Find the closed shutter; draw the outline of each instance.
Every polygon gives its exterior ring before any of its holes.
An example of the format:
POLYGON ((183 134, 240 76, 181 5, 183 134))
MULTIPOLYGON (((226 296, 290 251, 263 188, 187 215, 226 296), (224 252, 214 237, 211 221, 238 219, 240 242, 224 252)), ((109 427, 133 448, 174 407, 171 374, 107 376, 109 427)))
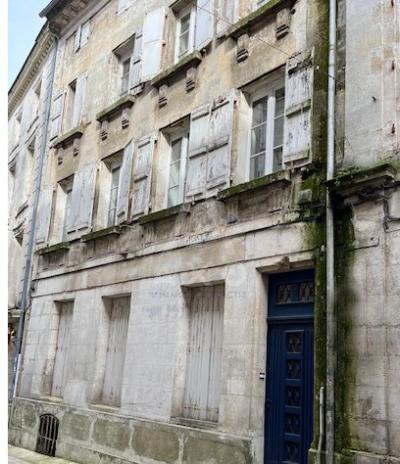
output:
POLYGON ((131 179, 132 165, 133 155, 133 141, 125 147, 123 157, 120 175, 119 180, 118 195, 117 204, 117 223, 119 224, 127 220, 128 216, 129 196, 130 187, 131 179))
POLYGON ((209 129, 209 142, 207 162, 207 189, 211 189, 217 186, 225 186, 229 185, 230 165, 231 141, 233 118, 233 111, 234 99, 232 95, 216 103, 211 113, 209 129))
POLYGON ((131 2, 131 0, 118 0, 118 10, 117 12, 118 14, 127 9, 131 2))
POLYGON ((53 371, 52 396, 58 397, 62 397, 64 391, 67 369, 67 362, 69 347, 71 327, 72 326, 73 302, 59 303, 59 322, 57 344, 53 371))
POLYGON ((218 421, 220 395, 220 383, 222 356, 224 285, 192 289, 190 312, 189 333, 183 415, 185 417, 197 420, 218 421))
POLYGON ((198 0, 197 3, 196 17, 195 40, 195 49, 201 49, 207 46, 212 39, 213 35, 213 0, 198 0))
POLYGON ((85 166, 75 174, 74 178, 70 211, 68 221, 68 232, 70 232, 89 227, 91 224, 95 189, 96 171, 96 163, 90 163, 85 166))
POLYGON ((81 38, 80 45, 81 47, 85 45, 88 41, 90 36, 91 30, 91 26, 90 21, 86 21, 81 27, 81 38))
POLYGON ((135 32, 134 42, 134 46, 129 77, 129 87, 132 89, 138 86, 141 82, 142 53, 143 35, 142 31, 135 32))
POLYGON ((76 52, 80 49, 81 41, 81 24, 76 31, 75 33, 74 42, 74 51, 76 52))
POLYGON ((112 406, 119 406, 121 401, 121 391, 125 358, 130 308, 130 297, 125 297, 112 300, 109 316, 109 323, 108 338, 106 358, 104 380, 102 396, 102 403, 112 406))
POLYGON ((186 190, 186 198, 190 197, 194 195, 202 193, 204 190, 206 175, 207 151, 209 129, 210 111, 209 105, 204 105, 194 111, 191 115, 191 120, 189 140, 188 165, 187 169, 186 190))
POLYGON ((165 7, 161 7, 147 13, 144 20, 143 29, 143 45, 142 76, 142 80, 145 81, 150 79, 160 71, 161 63, 165 17, 165 7))
POLYGON ((306 59, 302 55, 298 55, 289 59, 286 66, 285 101, 285 116, 284 135, 283 158, 284 163, 288 163, 309 158, 311 149, 312 118, 311 118, 313 86, 313 68, 312 61, 310 57, 306 59))
POLYGON ((62 115, 64 98, 64 94, 62 93, 55 97, 53 101, 52 114, 50 132, 50 140, 51 140, 58 136, 61 130, 62 115))
POLYGON ((53 189, 51 186, 40 191, 39 199, 36 222, 36 242, 41 243, 46 242, 48 239, 50 225, 52 212, 53 193, 53 189))
POLYGON ((218 16, 217 27, 217 35, 219 36, 223 34, 232 24, 236 22, 239 16, 239 0, 219 0, 218 16))
POLYGON ((146 137, 138 142, 135 158, 132 208, 132 216, 136 216, 144 213, 148 211, 149 205, 150 190, 151 176, 150 177, 152 157, 154 142, 151 137, 146 137))
POLYGON ((87 75, 82 75, 77 78, 75 95, 73 112, 72 121, 72 127, 75 127, 79 125, 81 121, 81 117, 85 98, 87 75))

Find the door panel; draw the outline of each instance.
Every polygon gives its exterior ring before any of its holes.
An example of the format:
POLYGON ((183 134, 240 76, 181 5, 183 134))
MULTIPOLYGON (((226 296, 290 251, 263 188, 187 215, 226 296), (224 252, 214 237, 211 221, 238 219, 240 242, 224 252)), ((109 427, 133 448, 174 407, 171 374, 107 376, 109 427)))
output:
POLYGON ((301 296, 305 286, 308 292, 312 285, 306 280, 313 278, 313 274, 295 273, 282 275, 281 283, 278 276, 274 276, 270 283, 269 313, 267 351, 267 375, 265 439, 265 463, 293 463, 306 464, 308 460, 308 450, 312 441, 313 407, 313 320, 310 316, 313 312, 313 297, 307 292, 307 304, 301 296))

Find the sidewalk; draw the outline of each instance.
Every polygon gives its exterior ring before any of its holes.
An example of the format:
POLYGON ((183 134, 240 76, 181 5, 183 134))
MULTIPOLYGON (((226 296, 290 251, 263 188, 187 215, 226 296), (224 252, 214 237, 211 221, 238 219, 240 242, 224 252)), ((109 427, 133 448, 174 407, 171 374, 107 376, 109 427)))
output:
POLYGON ((32 451, 21 448, 16 447, 9 445, 8 448, 8 464, 77 464, 60 458, 46 456, 32 451))

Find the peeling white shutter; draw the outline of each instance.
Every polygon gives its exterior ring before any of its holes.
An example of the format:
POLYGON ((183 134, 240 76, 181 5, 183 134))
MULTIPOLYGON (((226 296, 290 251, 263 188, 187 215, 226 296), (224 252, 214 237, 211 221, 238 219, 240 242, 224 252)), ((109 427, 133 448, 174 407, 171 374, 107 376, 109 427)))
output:
POLYGON ((109 317, 108 337, 104 379, 102 395, 102 403, 112 406, 119 406, 121 401, 121 391, 125 359, 126 348, 128 329, 130 305, 130 297, 112 299, 109 317))
POLYGON ((64 390, 67 372, 66 368, 70 341, 70 335, 72 323, 73 307, 73 302, 59 303, 59 322, 57 343, 54 364, 53 373, 52 390, 51 395, 57 397, 62 397, 64 390))
POLYGON ((129 195, 131 179, 132 166, 133 154, 133 141, 125 147, 123 157, 119 180, 118 194, 117 205, 117 223, 119 224, 127 220, 128 214, 129 199, 129 195))
POLYGON ((289 59, 286 66, 285 103, 285 118, 284 135, 283 158, 284 163, 288 163, 309 158, 311 149, 312 118, 311 118, 313 86, 313 67, 311 57, 304 59, 303 55, 298 55, 289 59))
POLYGON ((151 166, 154 143, 152 137, 145 137, 138 142, 135 158, 132 208, 132 217, 142 214, 148 211, 149 204, 151 177, 150 175, 151 171, 151 166))
POLYGON ((131 89, 137 86, 141 83, 142 54, 143 35, 141 30, 135 33, 134 42, 134 46, 133 53, 130 65, 129 86, 131 89))
POLYGON ((50 140, 51 140, 58 136, 61 130, 62 115, 64 98, 64 94, 62 93, 55 97, 53 101, 52 116, 51 121, 50 136, 50 140))
POLYGON ((232 24, 236 22, 239 16, 239 0, 219 0, 218 16, 217 27, 217 35, 219 36, 223 34, 232 24))
POLYGON ((117 13, 121 13, 123 11, 128 8, 128 7, 131 2, 131 0, 118 0, 118 9, 117 13))
POLYGON ((79 125, 81 121, 81 117, 85 98, 87 75, 82 75, 77 78, 75 95, 73 112, 72 121, 72 127, 75 127, 79 125))
POLYGON ((53 189, 51 186, 40 191, 36 223, 36 243, 42 243, 47 241, 48 237, 51 219, 52 210, 53 194, 53 189))
POLYGON ((190 309, 189 336, 187 358, 183 416, 192 419, 218 422, 220 395, 220 385, 222 353, 224 299, 224 285, 217 286, 196 288, 192 290, 190 309))
POLYGON ((150 79, 160 71, 161 65, 161 60, 163 44, 163 38, 165 18, 165 7, 161 7, 149 12, 145 16, 143 27, 143 43, 142 76, 142 80, 145 81, 150 79))
POLYGON ((209 130, 210 110, 209 105, 203 105, 192 112, 191 117, 187 171, 186 186, 186 198, 202 193, 203 193, 205 186, 206 172, 207 150, 209 130))
POLYGON ((80 45, 81 47, 85 45, 88 41, 90 36, 91 30, 91 25, 90 20, 81 25, 81 36, 80 45))
POLYGON ((96 163, 90 163, 85 166, 74 175, 70 212, 68 219, 68 232, 77 230, 89 227, 92 219, 93 203, 95 190, 96 170, 96 163))
POLYGON ((196 17, 195 38, 195 48, 200 49, 206 47, 212 39, 213 35, 213 0, 198 0, 197 3, 196 17))
POLYGON ((217 186, 227 186, 229 183, 232 133, 234 101, 233 94, 215 104, 211 114, 209 128, 209 140, 207 162, 207 178, 206 176, 207 189, 211 189, 217 186))
POLYGON ((74 42, 74 51, 76 52, 80 49, 81 39, 81 26, 79 26, 75 33, 74 42))

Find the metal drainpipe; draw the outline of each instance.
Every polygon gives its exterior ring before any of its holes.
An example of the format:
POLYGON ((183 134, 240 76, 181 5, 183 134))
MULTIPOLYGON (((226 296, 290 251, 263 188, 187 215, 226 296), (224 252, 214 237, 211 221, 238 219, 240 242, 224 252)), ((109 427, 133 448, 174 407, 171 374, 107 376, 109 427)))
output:
MULTIPOLYGON (((335 244, 334 239, 334 219, 330 192, 328 188, 326 195, 326 292, 327 332, 327 360, 326 385, 326 464, 333 464, 335 460, 334 456, 335 450, 335 382, 336 360, 336 326, 335 303, 335 277, 334 248, 335 244)), ((336 0, 329 0, 329 55, 328 78, 328 103, 327 138, 327 181, 331 180, 334 176, 335 160, 335 122, 336 58, 336 12, 337 4, 336 0)))
MULTIPOLYGON (((50 93, 45 110, 45 117, 43 138, 41 148, 40 146, 38 175, 35 180, 35 187, 33 200, 32 217, 28 241, 28 251, 24 271, 22 292, 21 301, 21 314, 17 333, 16 346, 16 350, 14 358, 13 373, 13 379, 12 400, 16 397, 20 371, 20 365, 23 336, 25 321, 26 311, 29 299, 29 286, 32 268, 32 261, 35 238, 36 221, 39 198, 43 170, 44 160, 46 153, 48 130, 52 98, 52 94, 55 70, 56 61, 58 46, 58 40, 54 35, 54 44, 52 61, 51 65, 50 86, 50 93)), ((12 417, 12 411, 9 416, 12 417)))

